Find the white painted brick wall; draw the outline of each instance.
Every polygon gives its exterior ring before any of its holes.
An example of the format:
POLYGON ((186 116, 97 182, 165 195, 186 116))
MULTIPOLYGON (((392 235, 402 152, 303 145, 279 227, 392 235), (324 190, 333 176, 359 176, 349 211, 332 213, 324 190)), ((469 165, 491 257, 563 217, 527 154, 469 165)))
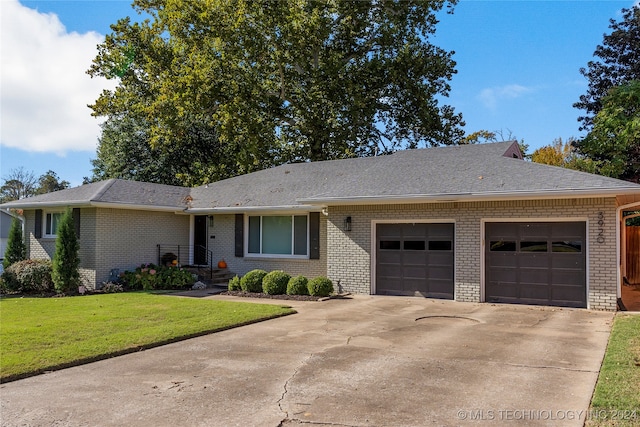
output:
POLYGON ((327 241, 330 249, 327 260, 327 274, 334 282, 339 280, 348 292, 371 294, 371 251, 372 221, 391 220, 455 220, 455 299, 459 301, 481 302, 481 219, 547 219, 588 218, 588 308, 615 311, 617 298, 615 217, 616 203, 614 198, 590 199, 456 203, 404 205, 381 205, 338 207, 330 207, 327 228, 327 241), (598 243, 598 212, 604 215, 604 242, 598 243), (342 231, 345 216, 352 216, 352 232, 342 231))
POLYGON ((282 270, 293 276, 303 275, 309 278, 326 275, 327 247, 326 217, 320 214, 320 256, 319 260, 301 259, 267 258, 235 257, 235 215, 214 215, 214 226, 209 228, 208 249, 212 251, 214 262, 224 259, 228 265, 228 270, 241 276, 254 269, 263 269, 267 271, 282 270))

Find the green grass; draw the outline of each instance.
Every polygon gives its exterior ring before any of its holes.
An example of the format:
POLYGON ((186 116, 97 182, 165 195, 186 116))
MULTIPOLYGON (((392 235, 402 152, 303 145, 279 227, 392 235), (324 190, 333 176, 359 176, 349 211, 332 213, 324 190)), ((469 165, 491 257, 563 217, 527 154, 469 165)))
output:
POLYGON ((611 334, 591 404, 590 419, 586 425, 590 426, 635 426, 640 425, 640 315, 625 315, 619 314, 615 318, 611 334))
POLYGON ((54 298, 8 298, 0 300, 0 378, 2 382, 35 374, 126 353, 212 332, 293 313, 292 309, 283 306, 186 298, 144 293, 119 293, 115 294, 54 298))

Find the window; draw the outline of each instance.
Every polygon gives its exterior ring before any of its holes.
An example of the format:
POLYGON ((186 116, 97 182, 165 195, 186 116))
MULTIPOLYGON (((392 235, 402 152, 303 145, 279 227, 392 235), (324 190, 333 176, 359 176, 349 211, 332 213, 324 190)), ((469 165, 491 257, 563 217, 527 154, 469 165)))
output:
POLYGON ((252 255, 303 257, 306 258, 309 252, 308 246, 308 215, 273 215, 265 216, 248 216, 248 235, 247 254, 252 255))
POLYGON ((516 250, 516 242, 514 241, 491 241, 490 244, 490 251, 495 252, 515 252, 516 250))
POLYGON ((520 241, 520 252, 547 252, 547 241, 520 241))
POLYGON ((45 237, 55 237, 57 234, 58 227, 61 219, 63 215, 63 212, 47 212, 45 218, 45 237))
POLYGON ((574 253, 578 253, 582 252, 582 241, 553 241, 552 244, 552 252, 574 253))
POLYGON ((428 249, 431 251, 451 251, 452 249, 452 241, 429 241, 428 245, 428 249))

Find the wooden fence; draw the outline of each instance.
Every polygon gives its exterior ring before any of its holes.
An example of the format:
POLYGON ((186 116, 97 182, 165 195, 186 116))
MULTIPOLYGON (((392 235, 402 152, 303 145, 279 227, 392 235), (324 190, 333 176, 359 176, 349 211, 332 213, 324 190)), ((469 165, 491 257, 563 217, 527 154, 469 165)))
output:
POLYGON ((640 226, 626 226, 626 279, 632 284, 640 284, 640 226))

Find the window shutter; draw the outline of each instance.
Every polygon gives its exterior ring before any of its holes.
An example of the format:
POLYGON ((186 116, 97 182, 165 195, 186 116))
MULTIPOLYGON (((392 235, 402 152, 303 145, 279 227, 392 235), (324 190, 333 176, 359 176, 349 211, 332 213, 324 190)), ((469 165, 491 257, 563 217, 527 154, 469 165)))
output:
POLYGON ((72 213, 75 230, 76 236, 79 240, 80 236, 80 208, 73 208, 72 213))
POLYGON ((235 257, 244 257, 244 214, 235 214, 235 257))
POLYGON ((34 234, 35 238, 41 238, 42 236, 42 228, 43 222, 42 218, 43 212, 41 209, 36 209, 35 212, 35 217, 34 234))
POLYGON ((320 259, 320 212, 311 212, 309 215, 309 222, 310 250, 309 259, 320 259))

